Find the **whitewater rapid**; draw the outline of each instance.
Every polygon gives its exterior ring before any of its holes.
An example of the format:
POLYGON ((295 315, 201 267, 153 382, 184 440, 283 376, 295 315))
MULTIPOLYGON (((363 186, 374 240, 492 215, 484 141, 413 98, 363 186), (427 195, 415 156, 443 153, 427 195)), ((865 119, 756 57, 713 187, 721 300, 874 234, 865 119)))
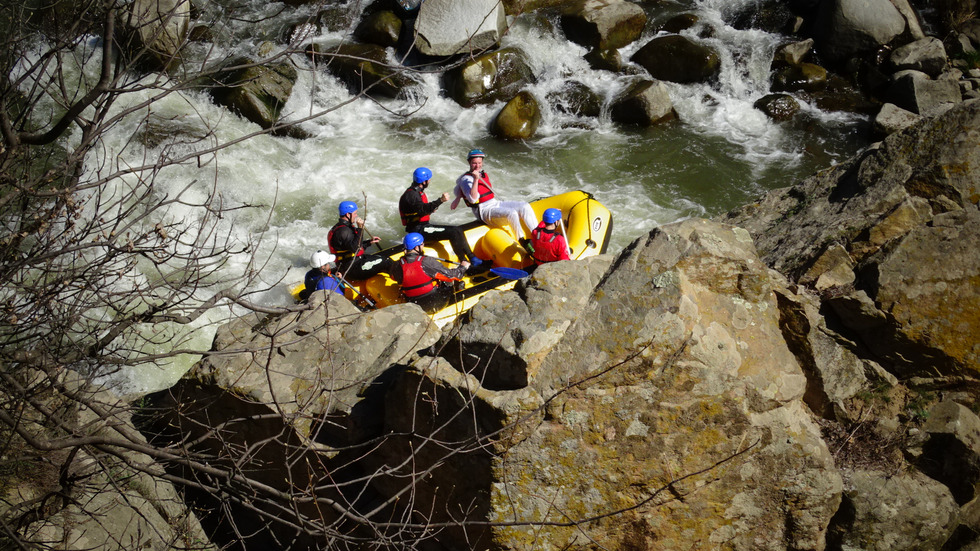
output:
MULTIPOLYGON (((301 280, 311 252, 326 247, 327 230, 336 222, 339 201, 358 201, 371 233, 388 246, 403 237, 396 204, 416 167, 425 166, 434 172, 429 196, 451 190, 456 177, 466 169, 465 152, 474 147, 488 152, 486 165, 502 198, 526 201, 575 189, 591 192, 613 212, 615 229, 609 251, 614 253, 658 225, 694 216, 714 216, 750 200, 768 189, 790 185, 817 169, 847 157, 864 144, 856 129, 863 123, 857 116, 826 113, 804 103, 804 112, 819 124, 818 132, 772 122, 751 105, 768 91, 769 64, 776 46, 786 38, 755 30, 736 30, 723 21, 730 2, 706 1, 677 4, 677 11, 695 11, 701 18, 700 26, 685 32, 695 37, 706 24, 715 29, 705 41, 722 53, 722 74, 716 84, 667 85, 681 121, 654 128, 624 128, 610 122, 607 103, 636 77, 591 69, 582 57, 587 50, 563 38, 558 24, 541 24, 533 13, 514 20, 502 44, 523 48, 538 79, 530 89, 540 100, 571 78, 586 84, 607 102, 601 117, 584 121, 546 108, 536 137, 528 142, 504 143, 489 137, 488 124, 503 103, 463 108, 441 94, 438 74, 421 74, 422 87, 403 97, 381 103, 363 98, 299 125, 312 137, 305 139, 258 136, 224 149, 201 162, 167 167, 156 177, 161 195, 185 190, 199 198, 216 189, 225 204, 255 206, 229 214, 221 223, 236 243, 258 243, 253 253, 264 267, 251 299, 265 306, 289 305, 288 285, 301 280)), ((213 103, 205 92, 185 92, 167 97, 144 115, 190 135, 214 130, 207 143, 227 143, 259 128, 213 103)), ((340 82, 295 54, 299 77, 283 112, 287 119, 298 120, 351 99, 350 93, 340 82)), ((142 149, 134 146, 132 136, 142 131, 146 117, 131 117, 106 136, 102 156, 89 162, 94 172, 107 163, 135 164, 161 153, 163 145, 142 149)), ((136 368, 115 379, 128 391, 140 392, 168 386, 196 360, 187 356, 162 368, 136 368)), ((207 350, 216 325, 237 311, 223 308, 194 327, 193 344, 207 350)), ((432 216, 436 223, 461 224, 472 219, 467 208, 452 212, 446 204, 432 216)), ((225 31, 235 40, 226 52, 257 47, 258 37, 250 43, 247 27, 225 31)), ((246 271, 256 260, 251 254, 232 256, 224 268, 229 275, 246 271)), ((175 206, 166 214, 172 221, 197 217, 194 209, 175 206)), ((327 43, 344 39, 346 31, 326 31, 315 39, 327 43)), ((621 50, 625 60, 653 35, 621 50)), ((255 12, 271 10, 266 3, 249 0, 255 12)), ((298 20, 305 16, 301 9, 280 15, 298 20)), ((126 101, 146 99, 138 93, 126 101)), ((167 151, 184 153, 179 145, 167 151)))

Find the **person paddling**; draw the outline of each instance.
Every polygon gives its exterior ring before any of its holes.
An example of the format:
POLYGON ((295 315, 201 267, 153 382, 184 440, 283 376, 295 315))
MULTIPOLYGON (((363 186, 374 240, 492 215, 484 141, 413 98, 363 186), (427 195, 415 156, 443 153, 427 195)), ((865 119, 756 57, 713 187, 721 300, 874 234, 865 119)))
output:
POLYGON ((443 193, 437 200, 429 201, 425 191, 429 184, 433 175, 432 171, 425 167, 418 167, 413 173, 412 183, 403 193, 399 201, 399 212, 401 220, 407 233, 418 233, 422 235, 426 243, 448 239, 457 257, 468 261, 475 269, 482 263, 481 259, 477 258, 471 249, 462 230, 457 226, 437 225, 430 223, 430 216, 440 206, 449 200, 451 196, 448 192, 443 193))
POLYGON ((533 209, 527 202, 515 201, 502 201, 497 198, 488 175, 483 169, 485 154, 482 150, 474 149, 467 154, 470 170, 458 177, 454 191, 456 197, 451 205, 451 209, 455 209, 461 199, 471 208, 475 217, 492 227, 511 227, 515 238, 525 244, 528 236, 522 227, 522 221, 529 231, 539 224, 533 209))
POLYGON ((468 261, 463 261, 455 268, 446 268, 439 260, 423 255, 424 236, 414 232, 406 235, 403 242, 406 252, 389 274, 401 285, 401 292, 405 299, 420 306, 429 313, 439 310, 449 304, 453 296, 453 286, 447 283, 463 277, 470 265, 468 261))
POLYGON ((561 211, 555 208, 547 208, 543 214, 541 223, 531 233, 530 242, 533 248, 533 256, 535 263, 539 265, 543 263, 561 260, 570 260, 566 237, 557 231, 558 224, 561 220, 561 211))

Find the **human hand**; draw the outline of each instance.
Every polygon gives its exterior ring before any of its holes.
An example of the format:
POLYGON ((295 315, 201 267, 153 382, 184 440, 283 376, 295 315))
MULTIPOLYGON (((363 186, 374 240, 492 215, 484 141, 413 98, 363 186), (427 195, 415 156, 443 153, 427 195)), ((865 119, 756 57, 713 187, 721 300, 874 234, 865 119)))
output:
POLYGON ((380 242, 380 237, 376 236, 375 236, 370 239, 370 242, 372 245, 380 242))
POLYGON ((468 269, 470 266, 471 265, 469 261, 463 260, 460 264, 464 269, 468 269))
POLYGON ((441 196, 441 202, 445 203, 449 201, 451 196, 449 192, 444 192, 441 196))
POLYGON ((360 218, 359 216, 355 215, 355 218, 354 223, 357 227, 362 228, 363 228, 365 223, 364 219, 360 218))

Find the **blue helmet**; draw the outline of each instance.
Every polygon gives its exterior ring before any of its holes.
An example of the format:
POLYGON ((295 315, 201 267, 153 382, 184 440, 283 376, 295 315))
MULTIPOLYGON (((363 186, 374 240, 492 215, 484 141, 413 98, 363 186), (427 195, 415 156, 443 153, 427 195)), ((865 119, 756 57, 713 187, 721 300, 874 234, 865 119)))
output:
POLYGON ((484 158, 486 157, 486 155, 482 150, 478 149, 474 149, 470 151, 469 152, 467 156, 467 160, 477 157, 484 158))
POLYGON ((549 208, 544 211, 542 219, 547 224, 553 224, 561 220, 561 210, 554 208, 549 208))
POLYGON ((431 179, 432 175, 432 171, 425 167, 420 167, 414 170, 413 177, 413 182, 417 184, 426 182, 431 179))
POLYGON ((424 237, 419 233, 413 232, 406 235, 403 241, 405 249, 409 251, 414 249, 424 243, 424 237))
POLYGON ((350 213, 355 212, 358 210, 357 204, 352 201, 344 201, 339 204, 339 215, 343 216, 350 213))

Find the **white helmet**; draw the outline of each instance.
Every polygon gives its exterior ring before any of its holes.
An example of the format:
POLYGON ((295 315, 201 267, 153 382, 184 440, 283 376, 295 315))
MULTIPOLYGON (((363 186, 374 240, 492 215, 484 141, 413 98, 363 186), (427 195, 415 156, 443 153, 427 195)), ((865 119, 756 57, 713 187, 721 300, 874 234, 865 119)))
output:
POLYGON ((319 268, 327 264, 335 262, 336 257, 332 254, 322 250, 318 250, 311 255, 310 263, 311 267, 315 268, 319 268))

